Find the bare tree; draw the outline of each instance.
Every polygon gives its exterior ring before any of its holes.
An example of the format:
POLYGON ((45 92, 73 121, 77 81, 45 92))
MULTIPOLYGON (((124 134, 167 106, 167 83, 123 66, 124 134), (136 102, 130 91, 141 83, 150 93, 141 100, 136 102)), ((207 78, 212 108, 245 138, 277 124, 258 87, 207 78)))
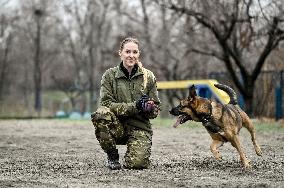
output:
MULTIPOLYGON (((24 99, 25 106, 29 109, 29 116, 33 113, 32 102, 41 101, 41 94, 48 90, 60 90, 66 93, 74 107, 83 104, 81 110, 93 110, 97 103, 101 76, 106 69, 119 63, 118 49, 120 41, 127 36, 134 36, 140 40, 142 53, 141 59, 143 64, 154 72, 158 81, 208 78, 211 71, 223 71, 227 69, 239 90, 249 104, 253 89, 261 88, 260 80, 258 74, 260 70, 272 70, 279 69, 280 65, 275 63, 283 60, 283 47, 279 44, 283 38, 283 3, 279 0, 262 1, 254 0, 214 0, 208 1, 182 0, 178 1, 162 0, 135 0, 131 1, 125 0, 86 0, 58 1, 28 0, 19 2, 19 8, 16 12, 6 10, 1 7, 0 32, 1 45, 0 50, 0 93, 10 92, 9 99, 24 99), (12 22, 10 15, 17 15, 17 20, 12 22), (37 97, 32 101, 30 96, 33 92, 37 97), (89 105, 85 104, 89 98, 89 105), (254 85, 257 78, 257 86, 254 85), (53 74, 56 78, 52 79, 53 74)), ((170 105, 175 103, 176 98, 183 98, 187 91, 168 91, 161 92, 170 105)), ((51 107, 43 100, 35 105, 36 109, 51 107)), ((266 109, 260 107, 257 113, 269 113, 266 109)), ((254 102, 264 106, 265 100, 255 100, 254 102)), ((263 95, 271 100, 270 95, 264 93, 263 95)), ((0 4, 11 5, 4 0, 0 4)), ((270 90, 274 87, 264 86, 270 90)), ((262 95, 258 93, 254 98, 262 95)), ((227 82, 232 83, 226 78, 227 82)))
POLYGON ((265 11, 261 4, 256 1, 250 0, 249 1, 243 0, 226 1, 216 0, 213 1, 183 1, 186 2, 182 4, 169 1, 160 1, 161 6, 165 6, 176 12, 184 14, 195 19, 196 22, 205 29, 204 32, 209 31, 213 40, 220 47, 217 49, 208 49, 203 46, 189 49, 188 51, 214 57, 223 62, 234 83, 244 98, 246 111, 251 114, 252 114, 253 95, 255 83, 266 60, 269 55, 279 44, 284 38, 284 33, 281 27, 283 21, 283 13, 279 5, 281 1, 276 2, 272 1, 265 8, 273 8, 274 13, 265 11))
POLYGON ((5 15, 1 15, 0 22, 0 101, 4 99, 3 98, 4 86, 7 81, 7 76, 9 64, 9 56, 11 51, 13 34, 12 33, 11 28, 11 24, 8 19, 5 15))
MULTIPOLYGON (((16 38, 17 48, 13 49, 18 62, 17 65, 18 70, 25 70, 24 74, 21 72, 16 76, 21 79, 13 84, 17 83, 20 85, 18 89, 28 89, 33 87, 34 101, 34 109, 38 116, 41 116, 43 103, 42 102, 42 94, 44 87, 44 83, 49 82, 45 79, 46 74, 48 74, 48 67, 51 67, 58 51, 58 44, 55 44, 56 41, 54 36, 56 28, 56 19, 53 15, 54 1, 39 1, 32 0, 25 2, 19 2, 19 8, 17 12, 18 17, 18 21, 13 25, 16 29, 16 38)), ((24 94, 30 95, 29 91, 23 91, 24 94)))
POLYGON ((39 9, 35 9, 34 12, 35 19, 36 25, 36 34, 34 40, 35 51, 34 58, 34 72, 33 70, 34 76, 34 81, 35 109, 38 114, 39 117, 41 112, 42 106, 41 96, 42 94, 42 79, 41 52, 41 43, 42 27, 41 22, 42 24, 42 19, 41 19, 44 15, 44 14, 43 10, 39 9))
POLYGON ((87 0, 80 4, 75 0, 70 4, 65 4, 65 10, 71 17, 74 21, 65 31, 69 34, 67 35, 69 48, 67 51, 71 56, 76 68, 77 72, 77 77, 80 83, 81 81, 79 75, 83 73, 88 80, 88 84, 86 90, 88 90, 89 94, 90 103, 88 108, 92 111, 96 105, 99 93, 98 94, 99 82, 95 82, 95 78, 96 80, 100 71, 100 66, 102 63, 102 55, 105 44, 108 31, 109 28, 105 27, 108 25, 107 15, 109 11, 111 5, 110 1, 97 1, 87 0), (85 7, 85 11, 81 10, 83 4, 85 7), (74 37, 74 33, 76 33, 76 37, 74 37))

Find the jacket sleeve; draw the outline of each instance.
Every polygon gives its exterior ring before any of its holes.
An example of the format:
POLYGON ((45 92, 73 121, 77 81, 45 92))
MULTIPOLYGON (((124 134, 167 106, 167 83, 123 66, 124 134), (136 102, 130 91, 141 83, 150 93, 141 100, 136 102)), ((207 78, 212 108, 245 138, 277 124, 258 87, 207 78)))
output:
POLYGON ((113 84, 115 84, 115 77, 113 76, 111 71, 109 70, 110 71, 106 71, 102 77, 101 83, 100 96, 100 105, 108 107, 115 115, 120 116, 129 116, 133 115, 138 114, 138 110, 137 110, 135 102, 131 103, 118 103, 115 97, 115 93, 114 89, 113 84))
POLYGON ((154 75, 150 70, 149 73, 150 71, 149 77, 150 75, 150 82, 148 86, 149 87, 148 94, 150 98, 154 101, 155 105, 155 106, 154 110, 149 113, 144 114, 145 117, 149 119, 153 119, 157 117, 159 115, 161 103, 158 97, 157 84, 156 79, 154 75))

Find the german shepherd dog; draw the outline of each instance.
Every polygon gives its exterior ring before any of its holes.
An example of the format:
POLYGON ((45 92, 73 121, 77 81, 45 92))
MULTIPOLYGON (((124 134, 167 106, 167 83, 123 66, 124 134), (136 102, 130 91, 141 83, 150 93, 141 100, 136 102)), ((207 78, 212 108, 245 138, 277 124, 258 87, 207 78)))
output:
POLYGON ((226 142, 230 142, 232 146, 236 148, 240 156, 240 159, 246 169, 251 169, 250 161, 246 157, 240 143, 239 134, 238 136, 240 130, 243 126, 249 131, 254 148, 257 155, 261 156, 262 154, 261 148, 259 146, 256 141, 255 130, 253 125, 250 119, 246 113, 237 105, 237 99, 235 91, 231 88, 225 85, 219 84, 215 84, 214 86, 224 91, 229 95, 230 99, 229 103, 224 105, 215 101, 208 100, 208 99, 197 96, 195 86, 193 85, 189 88, 190 93, 188 98, 181 100, 179 105, 175 107, 170 110, 171 115, 178 116, 177 121, 174 125, 175 129, 179 124, 182 124, 189 120, 192 120, 198 122, 202 122, 203 125, 207 130, 213 140, 211 144, 210 148, 216 160, 220 160, 221 158, 219 151, 216 149, 221 146, 226 142))

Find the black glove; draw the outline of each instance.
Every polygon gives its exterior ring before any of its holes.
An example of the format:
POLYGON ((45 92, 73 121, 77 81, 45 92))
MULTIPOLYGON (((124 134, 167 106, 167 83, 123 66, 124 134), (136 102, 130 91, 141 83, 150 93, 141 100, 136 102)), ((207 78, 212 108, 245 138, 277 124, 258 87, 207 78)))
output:
POLYGON ((136 102, 136 108, 140 111, 145 111, 145 108, 148 106, 146 105, 149 100, 150 99, 148 95, 144 94, 143 94, 141 98, 136 102))

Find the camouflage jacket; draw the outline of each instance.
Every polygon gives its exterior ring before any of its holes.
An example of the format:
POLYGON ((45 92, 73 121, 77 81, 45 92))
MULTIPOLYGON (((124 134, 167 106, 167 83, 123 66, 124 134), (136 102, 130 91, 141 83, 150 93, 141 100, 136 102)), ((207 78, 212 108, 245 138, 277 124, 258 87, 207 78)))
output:
POLYGON ((109 69, 103 74, 101 82, 100 99, 100 105, 108 107, 123 123, 129 126, 134 126, 146 130, 151 131, 151 124, 149 120, 154 118, 158 116, 158 111, 150 114, 143 114, 137 110, 136 105, 136 101, 141 98, 142 94, 146 94, 155 101, 156 104, 160 105, 160 101, 158 97, 157 87, 156 83, 156 79, 154 75, 151 71, 144 68, 138 67, 136 72, 128 78, 123 71, 121 67, 122 65, 117 66, 109 69))

